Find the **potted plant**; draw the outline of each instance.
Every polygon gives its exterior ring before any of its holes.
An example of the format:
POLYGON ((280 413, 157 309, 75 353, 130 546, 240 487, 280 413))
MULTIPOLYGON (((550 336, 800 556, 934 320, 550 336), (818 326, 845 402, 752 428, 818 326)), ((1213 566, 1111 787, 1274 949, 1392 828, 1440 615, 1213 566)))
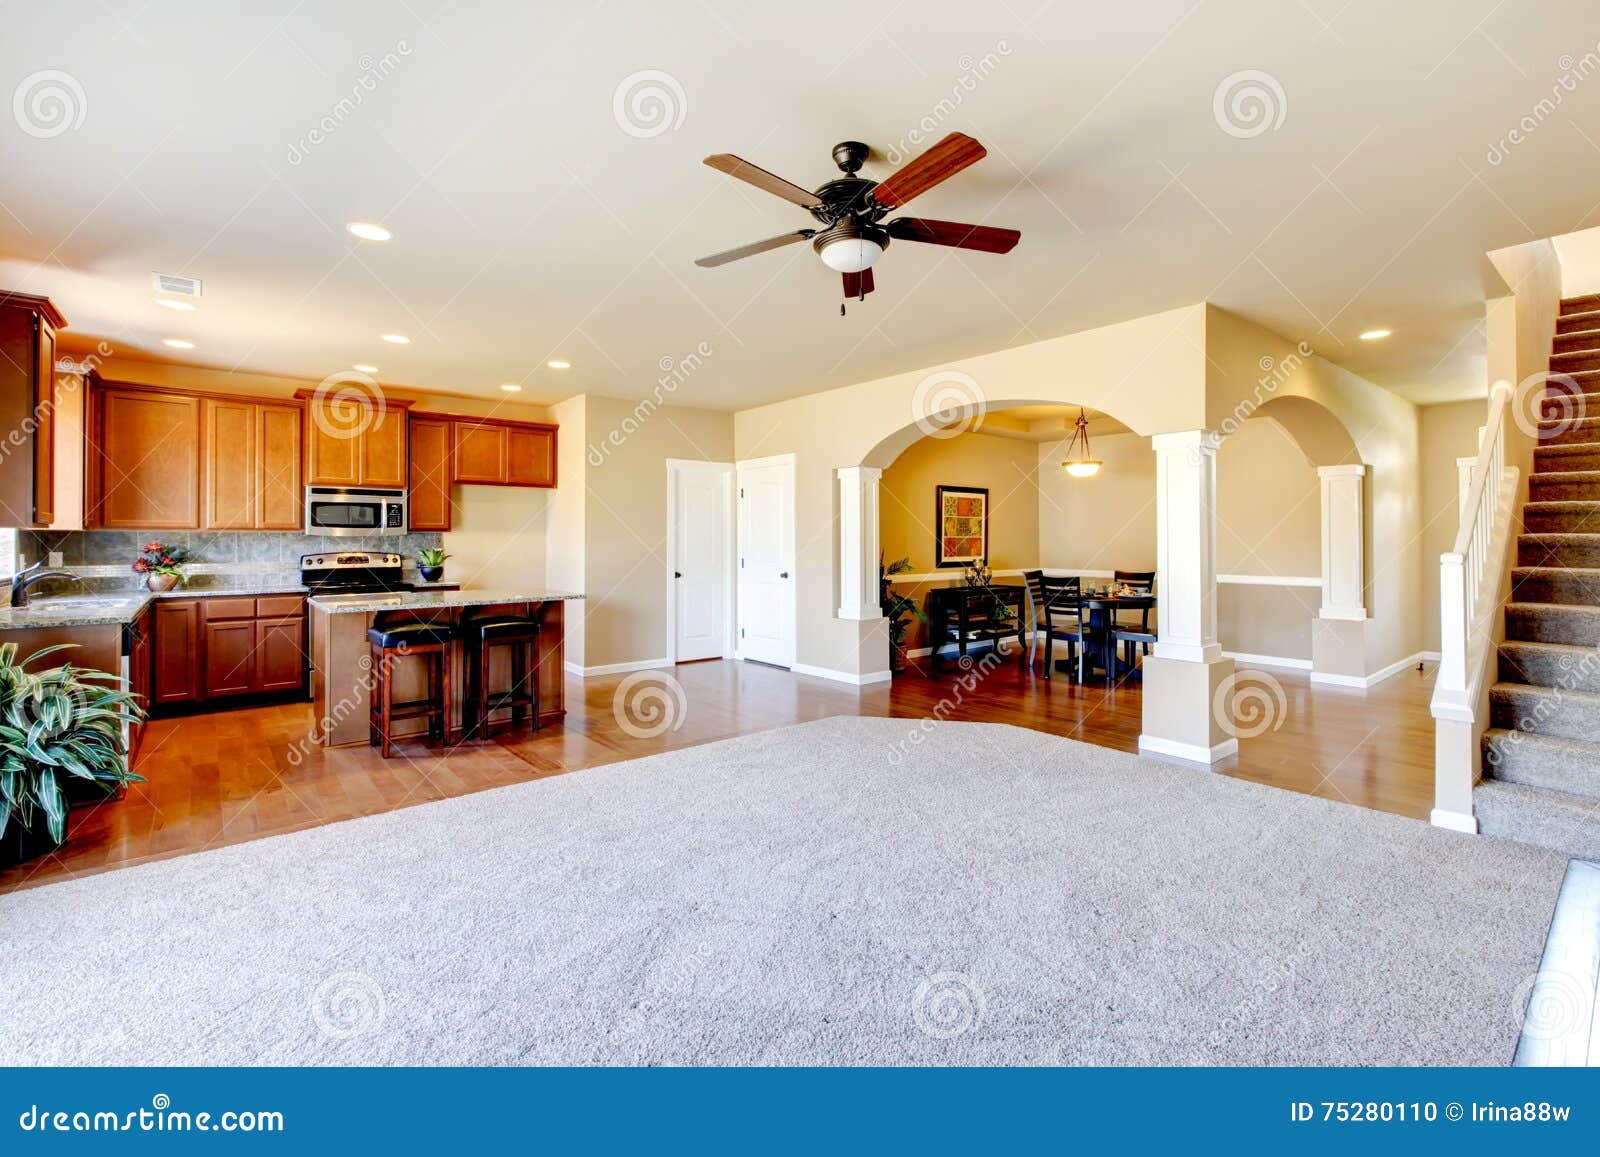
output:
POLYGON ((113 790, 144 778, 129 771, 123 725, 137 722, 144 716, 135 694, 122 689, 120 675, 76 668, 69 664, 38 672, 25 669, 32 663, 75 644, 60 644, 41 649, 22 662, 17 662, 17 643, 0 644, 0 868, 51 852, 65 840, 68 802, 59 777, 72 776, 113 790))
POLYGON ((913 568, 908 558, 903 558, 885 566, 880 556, 880 604, 889 625, 890 659, 891 672, 902 672, 908 664, 907 649, 909 630, 913 619, 926 623, 927 617, 915 600, 893 591, 891 576, 910 572, 913 568))
POLYGON ((443 563, 450 556, 441 548, 425 548, 418 551, 417 560, 420 575, 425 582, 437 582, 443 577, 443 563))
POLYGON ((167 591, 175 587, 183 576, 181 568, 188 558, 188 552, 184 547, 166 545, 158 541, 145 543, 139 556, 132 564, 133 571, 143 576, 146 587, 153 592, 167 591))

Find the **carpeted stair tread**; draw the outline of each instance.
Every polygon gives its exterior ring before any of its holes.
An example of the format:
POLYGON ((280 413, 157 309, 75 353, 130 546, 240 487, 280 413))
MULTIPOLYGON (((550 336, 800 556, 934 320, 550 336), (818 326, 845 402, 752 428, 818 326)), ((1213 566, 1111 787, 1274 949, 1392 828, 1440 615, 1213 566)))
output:
POLYGON ((1526 566, 1520 566, 1513 569, 1511 599, 1516 603, 1561 604, 1588 606, 1600 606, 1600 567, 1526 566))
POLYGON ((1498 780, 1486 780, 1474 789, 1474 810, 1482 834, 1546 848, 1570 858, 1600 859, 1600 803, 1565 793, 1498 780))
MULTIPOLYGON (((1566 644, 1520 641, 1506 641, 1498 647, 1498 679, 1501 684, 1519 683, 1547 687, 1569 687, 1573 690, 1600 694, 1600 657, 1593 648, 1566 644)), ((1600 725, 1594 732, 1600 739, 1600 725)))
POLYGON ((1592 531, 1600 533, 1600 500, 1556 500, 1529 502, 1523 507, 1523 523, 1529 533, 1565 533, 1592 531))
POLYGON ((1561 686, 1539 686, 1522 683, 1495 683, 1490 689, 1491 723, 1493 728, 1517 730, 1526 735, 1581 741, 1588 748, 1587 765, 1591 770, 1595 795, 1600 799, 1600 746, 1589 741, 1595 733, 1595 720, 1600 718, 1600 695, 1561 686))
POLYGON ((1577 568, 1600 567, 1600 532, 1550 532, 1546 533, 1527 533, 1518 535, 1517 567, 1570 567, 1577 568))
POLYGON ((1511 641, 1545 642, 1594 647, 1600 645, 1600 607, 1563 604, 1507 603, 1506 608, 1506 638, 1511 641))
POLYGON ((1538 501, 1565 500, 1600 500, 1600 470, 1580 471, 1536 471, 1529 476, 1530 493, 1538 501))
POLYGON ((1559 313, 1562 317, 1593 310, 1600 310, 1600 293, 1592 293, 1563 298, 1560 303, 1559 313))
POLYGON ((1558 320, 1557 329, 1558 335, 1565 335, 1569 333, 1600 329, 1600 309, 1589 309, 1562 315, 1558 320))
POLYGON ((1580 462, 1586 463, 1600 456, 1600 423, 1590 426, 1556 419, 1540 425, 1540 442, 1535 448, 1535 469, 1559 471, 1578 469, 1596 469, 1591 465, 1576 465, 1580 462))

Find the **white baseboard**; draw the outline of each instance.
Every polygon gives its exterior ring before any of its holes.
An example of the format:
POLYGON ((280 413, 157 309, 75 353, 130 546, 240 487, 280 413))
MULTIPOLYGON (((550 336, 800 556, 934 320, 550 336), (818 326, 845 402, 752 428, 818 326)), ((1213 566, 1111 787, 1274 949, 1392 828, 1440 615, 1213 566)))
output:
POLYGON ((668 668, 675 665, 672 661, 666 658, 584 667, 570 661, 564 662, 564 668, 568 673, 581 677, 587 677, 626 673, 650 669, 668 668))
POLYGON ((1477 834, 1479 830, 1475 815, 1435 808, 1430 811, 1430 823, 1434 826, 1468 834, 1477 834))
POLYGON ((1313 665, 1311 660, 1226 651, 1222 651, 1223 657, 1232 658, 1235 662, 1255 666, 1261 666, 1310 671, 1313 665))
POLYGON ((1141 750, 1207 765, 1218 762, 1237 753, 1239 744, 1236 738, 1230 738, 1208 748, 1145 734, 1140 734, 1137 747, 1141 750))
POLYGON ((795 663, 791 668, 792 673, 831 680, 857 686, 865 686, 890 681, 894 675, 888 670, 858 674, 838 670, 795 663))
POLYGON ((1364 676, 1335 674, 1313 671, 1310 677, 1312 683, 1363 689, 1368 689, 1420 663, 1440 661, 1440 652, 1421 651, 1393 663, 1371 674, 1364 676))

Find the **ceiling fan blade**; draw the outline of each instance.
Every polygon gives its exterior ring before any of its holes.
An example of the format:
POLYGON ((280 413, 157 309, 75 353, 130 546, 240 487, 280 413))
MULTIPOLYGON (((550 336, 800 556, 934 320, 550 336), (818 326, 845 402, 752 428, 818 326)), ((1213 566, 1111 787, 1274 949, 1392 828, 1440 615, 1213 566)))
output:
POLYGON ((698 259, 695 264, 702 267, 715 267, 807 239, 814 235, 815 230, 806 229, 776 236, 698 259))
POLYGON ((872 190, 871 197, 881 206, 888 208, 898 207, 986 156, 986 149, 975 139, 959 132, 950 134, 909 162, 872 190))
POLYGON ((732 154, 717 154, 704 158, 704 164, 808 209, 821 206, 823 202, 813 193, 744 160, 732 154))
POLYGON ((867 294, 874 291, 873 271, 869 268, 857 273, 844 272, 842 275, 845 300, 854 300, 862 298, 867 294))
POLYGON ((1017 244, 1021 235, 1018 230, 917 218, 897 218, 885 224, 884 229, 893 238, 999 254, 1007 253, 1017 244))

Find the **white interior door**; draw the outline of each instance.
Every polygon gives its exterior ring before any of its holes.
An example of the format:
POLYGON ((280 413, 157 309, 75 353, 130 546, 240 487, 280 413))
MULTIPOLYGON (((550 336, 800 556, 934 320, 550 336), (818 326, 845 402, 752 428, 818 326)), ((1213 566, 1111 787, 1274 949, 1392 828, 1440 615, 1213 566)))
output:
POLYGON ((792 456, 738 463, 739 510, 738 651, 739 657, 789 668, 794 664, 794 462, 792 456))
POLYGON ((733 603, 733 502, 734 468, 732 463, 669 461, 669 522, 672 560, 670 603, 672 611, 672 657, 677 663, 731 655, 733 603))

